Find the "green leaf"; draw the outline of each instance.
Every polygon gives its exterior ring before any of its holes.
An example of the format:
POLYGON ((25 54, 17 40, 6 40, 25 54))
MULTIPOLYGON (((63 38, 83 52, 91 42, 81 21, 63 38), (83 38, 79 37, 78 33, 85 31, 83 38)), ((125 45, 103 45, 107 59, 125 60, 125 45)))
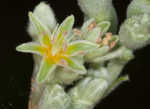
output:
POLYGON ((49 30, 45 27, 47 26, 44 26, 36 16, 31 12, 30 11, 28 15, 31 22, 31 24, 32 22, 35 27, 39 35, 44 33, 44 34, 49 32, 51 31, 47 31, 49 30))
POLYGON ((106 33, 110 27, 111 23, 108 21, 103 21, 97 24, 97 26, 101 28, 101 32, 104 33, 106 33))
POLYGON ((105 93, 104 96, 105 97, 108 95, 116 88, 122 83, 129 80, 129 79, 128 75, 124 75, 126 76, 122 76, 115 80, 109 87, 105 93))
POLYGON ((82 64, 78 63, 77 64, 77 60, 76 62, 75 59, 66 58, 65 60, 67 61, 67 67, 74 71, 75 72, 79 73, 80 74, 86 74, 86 70, 82 64))
POLYGON ((48 61, 44 58, 41 65, 40 69, 38 73, 37 78, 38 83, 43 83, 48 77, 52 76, 54 69, 55 71, 56 65, 51 63, 51 62, 48 61))
POLYGON ((42 47, 38 44, 37 43, 29 42, 30 43, 25 43, 18 46, 16 48, 17 51, 22 52, 32 53, 41 55, 42 51, 42 47))
POLYGON ((75 41, 71 43, 70 44, 67 49, 67 54, 72 55, 72 56, 76 55, 80 52, 87 52, 94 49, 98 47, 98 45, 88 41, 84 40, 79 40, 81 41, 75 41))

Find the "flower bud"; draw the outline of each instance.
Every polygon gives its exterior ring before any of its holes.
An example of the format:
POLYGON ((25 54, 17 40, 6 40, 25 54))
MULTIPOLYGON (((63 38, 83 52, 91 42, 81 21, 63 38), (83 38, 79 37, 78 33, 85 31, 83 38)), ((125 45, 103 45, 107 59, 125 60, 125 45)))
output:
POLYGON ((150 0, 132 0, 132 1, 129 6, 127 12, 127 16, 128 18, 134 15, 137 15, 146 13, 150 13, 150 0))
MULTIPOLYGON (((39 21, 51 31, 53 30, 56 25, 56 20, 53 12, 50 6, 44 2, 41 2, 40 4, 36 6, 33 12, 33 14, 37 17, 39 21)), ((27 28, 28 33, 32 36, 30 37, 34 37, 38 35, 36 30, 31 22, 29 21, 28 30, 27 28)))
POLYGON ((63 109, 61 108, 66 109, 68 108, 69 109, 69 107, 71 103, 70 97, 65 93, 63 88, 59 85, 55 84, 57 85, 51 86, 51 85, 45 88, 45 89, 41 98, 39 102, 39 106, 38 106, 39 108, 37 109, 51 109, 49 108, 58 109, 63 109))
POLYGON ((90 62, 94 62, 94 58, 95 59, 99 57, 103 56, 108 53, 110 49, 109 46, 105 46, 98 48, 88 53, 85 57, 85 61, 90 62))
POLYGON ((150 15, 148 14, 142 14, 144 15, 133 16, 129 18, 124 22, 120 28, 119 35, 120 41, 122 45, 126 46, 126 47, 134 50, 137 49, 141 48, 149 44, 150 42, 150 15))
POLYGON ((112 0, 78 0, 79 5, 84 13, 88 18, 95 18, 96 22, 98 23, 102 21, 109 21, 111 22, 111 26, 110 31, 112 32, 116 32, 117 26, 117 16, 114 8, 112 4, 112 0))
POLYGON ((96 78, 90 77, 86 77, 86 78, 79 82, 69 93, 72 98, 73 102, 73 108, 76 109, 92 109, 98 101, 102 98, 104 93, 106 90, 108 86, 107 80, 106 80, 102 78, 96 78))
POLYGON ((60 83, 61 84, 67 85, 72 84, 73 84, 73 82, 81 78, 82 76, 79 74, 68 69, 60 67, 61 68, 57 68, 56 71, 56 76, 54 80, 60 83))

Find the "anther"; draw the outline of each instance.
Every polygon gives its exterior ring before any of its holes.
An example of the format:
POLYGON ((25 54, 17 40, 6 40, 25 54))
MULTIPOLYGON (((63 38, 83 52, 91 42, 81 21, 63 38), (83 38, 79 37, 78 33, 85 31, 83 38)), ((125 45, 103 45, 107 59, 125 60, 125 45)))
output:
POLYGON ((80 30, 76 29, 73 29, 73 33, 76 35, 81 36, 81 34, 82 34, 80 30))
POLYGON ((103 46, 104 45, 108 45, 109 43, 108 39, 105 37, 102 41, 103 46))
POLYGON ((67 66, 67 62, 63 59, 61 59, 60 62, 63 66, 67 66))
POLYGON ((105 36, 108 40, 111 40, 112 38, 112 33, 106 33, 105 36))
POLYGON ((99 36, 96 40, 96 43, 99 44, 102 42, 101 36, 100 38, 99 36))
POLYGON ((63 35, 66 36, 68 32, 66 30, 65 32, 64 30, 63 35))
POLYGON ((110 49, 114 48, 115 44, 116 46, 116 41, 114 41, 110 43, 110 49))
POLYGON ((53 36, 53 39, 51 41, 53 45, 57 39, 57 36, 53 36))
POLYGON ((68 47, 69 46, 65 43, 63 47, 63 50, 66 51, 68 47))
POLYGON ((91 23, 88 27, 88 31, 89 31, 96 27, 96 22, 95 21, 91 23))

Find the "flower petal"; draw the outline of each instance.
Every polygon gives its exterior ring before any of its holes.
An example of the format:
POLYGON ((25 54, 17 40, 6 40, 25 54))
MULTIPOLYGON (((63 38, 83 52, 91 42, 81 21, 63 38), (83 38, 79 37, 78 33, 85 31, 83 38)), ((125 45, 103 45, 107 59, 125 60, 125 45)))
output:
POLYGON ((38 44, 37 43, 29 42, 30 43, 25 43, 18 46, 16 48, 17 51, 22 52, 32 53, 41 55, 43 51, 42 47, 38 44))
POLYGON ((51 47, 52 43, 51 42, 50 36, 49 38, 48 34, 46 34, 42 36, 40 41, 41 43, 42 44, 47 46, 47 45, 51 47))
POLYGON ((97 26, 101 28, 101 31, 104 35, 105 31, 106 33, 110 27, 111 23, 108 21, 103 21, 97 24, 97 26))
POLYGON ((37 76, 37 82, 40 83, 44 82, 48 77, 52 76, 52 74, 56 67, 56 65, 51 63, 51 62, 48 61, 44 58, 41 65, 40 69, 37 76))
POLYGON ((98 47, 98 45, 88 41, 84 40, 78 40, 80 41, 75 41, 71 43, 70 44, 67 49, 67 54, 75 56, 73 55, 75 55, 80 52, 87 52, 98 47))
POLYGON ((50 31, 48 31, 47 27, 43 25, 37 17, 31 12, 29 12, 28 16, 29 14, 29 18, 31 22, 31 24, 32 22, 35 27, 39 35, 45 33, 50 33, 50 31))
POLYGON ((85 22, 81 28, 81 30, 83 33, 87 33, 88 32, 88 28, 91 23, 95 21, 95 19, 93 18, 91 18, 85 22))
POLYGON ((29 12, 29 17, 31 21, 34 25, 38 32, 39 36, 42 36, 39 38, 42 44, 45 45, 51 45, 51 40, 49 36, 50 35, 50 31, 48 31, 47 27, 43 25, 40 21, 41 20, 37 20, 39 19, 33 14, 31 13, 33 12, 29 12))
POLYGON ((96 27, 90 31, 89 32, 86 36, 85 39, 91 42, 96 43, 97 39, 100 37, 101 29, 102 28, 96 27))
POLYGON ((56 20, 53 10, 49 4, 43 1, 44 2, 40 2, 35 8, 33 12, 35 16, 36 15, 42 23, 43 24, 50 30, 53 30, 55 28, 57 20, 56 22, 56 20))
POLYGON ((86 74, 86 70, 84 66, 82 64, 78 63, 77 64, 77 60, 76 62, 74 58, 74 60, 69 58, 64 59, 67 61, 67 67, 74 71, 75 72, 79 73, 80 74, 86 74))
POLYGON ((57 40, 55 44, 58 46, 61 46, 63 43, 66 38, 67 40, 67 35, 68 37, 72 29, 74 22, 74 16, 72 15, 68 17, 63 21, 63 22, 58 29, 57 34, 57 40))
POLYGON ((63 22, 58 29, 58 35, 60 35, 60 34, 64 36, 64 33, 66 36, 69 35, 70 31, 71 32, 74 22, 74 16, 72 15, 68 17, 67 17, 63 22), (66 34, 65 34, 65 33, 66 33, 66 34))

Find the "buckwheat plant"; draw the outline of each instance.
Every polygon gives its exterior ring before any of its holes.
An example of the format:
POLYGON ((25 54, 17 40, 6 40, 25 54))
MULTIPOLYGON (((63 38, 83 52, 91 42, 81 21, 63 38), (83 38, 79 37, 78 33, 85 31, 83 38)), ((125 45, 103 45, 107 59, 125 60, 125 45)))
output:
POLYGON ((144 47, 149 44, 150 40, 150 11, 149 11, 150 0, 133 0, 130 5, 127 11, 128 18, 124 22, 121 26, 118 34, 116 34, 117 28, 117 16, 114 8, 112 4, 112 0, 78 0, 79 5, 85 16, 83 25, 79 28, 73 28, 74 20, 75 20, 73 15, 68 16, 61 24, 57 23, 55 16, 50 6, 44 2, 42 2, 38 5, 36 7, 33 12, 29 12, 29 21, 27 30, 29 34, 32 38, 32 41, 27 43, 22 44, 17 47, 16 50, 21 52, 32 53, 34 60, 34 69, 32 78, 31 91, 29 103, 29 109, 93 109, 98 102, 99 102, 115 89, 119 85, 124 81, 128 81, 128 75, 121 75, 121 72, 124 67, 130 60, 134 58, 133 51, 144 47))

